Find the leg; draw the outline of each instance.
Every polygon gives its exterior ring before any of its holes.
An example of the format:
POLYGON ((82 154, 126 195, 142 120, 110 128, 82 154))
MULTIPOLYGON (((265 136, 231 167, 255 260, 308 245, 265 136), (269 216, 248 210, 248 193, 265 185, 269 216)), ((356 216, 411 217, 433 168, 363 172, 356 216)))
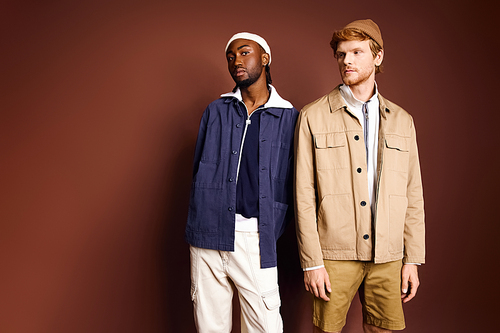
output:
POLYGON ((282 319, 279 310, 281 303, 280 299, 276 267, 261 269, 260 264, 259 234, 250 232, 236 232, 235 241, 235 251, 231 253, 229 269, 229 275, 234 283, 238 291, 241 309, 241 315, 242 333, 252 333, 256 332, 269 333, 279 333, 283 332, 283 328, 282 319))
POLYGON ((324 260, 324 264, 330 279, 332 292, 329 295, 330 301, 325 301, 319 298, 313 297, 313 325, 315 325, 315 332, 340 332, 345 324, 347 313, 353 298, 363 279, 363 265, 360 261, 328 260, 324 260))
POLYGON ((389 330, 378 327, 372 325, 366 324, 368 323, 363 323, 363 329, 365 333, 391 333, 392 331, 393 330, 389 330))
POLYGON ((195 323, 198 333, 230 333, 232 326, 232 305, 233 287, 225 272, 225 262, 224 258, 227 257, 227 253, 214 250, 204 249, 191 246, 190 250, 191 260, 191 294, 193 303, 195 323))
POLYGON ((401 330, 405 328, 404 316, 402 307, 401 296, 401 261, 397 261, 382 264, 366 263, 365 270, 365 278, 359 294, 363 309, 364 327, 365 332, 391 332, 391 330, 401 330))

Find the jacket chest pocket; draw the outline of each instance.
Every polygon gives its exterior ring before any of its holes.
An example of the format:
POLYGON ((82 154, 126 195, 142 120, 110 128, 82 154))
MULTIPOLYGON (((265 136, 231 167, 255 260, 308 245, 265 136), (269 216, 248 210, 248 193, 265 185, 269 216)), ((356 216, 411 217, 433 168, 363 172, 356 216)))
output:
POLYGON ((390 170, 407 173, 408 172, 409 156, 409 138, 404 137, 396 135, 386 135, 385 138, 384 167, 390 170))
POLYGON ((346 141, 346 137, 344 132, 334 133, 318 134, 314 136, 315 142, 315 152, 317 167, 318 170, 348 168, 348 151, 346 141))
POLYGON ((285 180, 287 179, 288 171, 290 164, 290 146, 283 142, 273 142, 271 148, 271 169, 273 178, 278 179, 285 180))

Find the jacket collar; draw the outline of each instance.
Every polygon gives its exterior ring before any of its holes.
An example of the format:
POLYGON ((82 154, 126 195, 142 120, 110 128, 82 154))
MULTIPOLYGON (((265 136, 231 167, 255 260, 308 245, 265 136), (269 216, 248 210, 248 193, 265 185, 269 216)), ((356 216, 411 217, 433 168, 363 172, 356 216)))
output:
MULTIPOLYGON (((282 111, 276 109, 286 109, 293 108, 293 105, 288 101, 282 98, 277 92, 275 88, 271 85, 269 85, 270 89, 270 95, 268 100, 262 108, 267 109, 267 113, 268 112, 276 116, 280 116, 282 113, 282 111)), ((235 92, 231 92, 221 95, 222 98, 227 98, 226 103, 232 99, 236 99, 240 102, 243 103, 241 91, 238 87, 235 92)))
POLYGON ((386 120, 387 118, 387 113, 390 113, 391 110, 394 106, 394 104, 389 101, 379 94, 378 97, 379 97, 381 114, 386 120))
MULTIPOLYGON (((342 97, 340 90, 341 84, 340 84, 328 94, 328 99, 330 107, 330 112, 332 113, 344 109, 346 112, 348 109, 346 103, 342 97)), ((387 114, 390 110, 392 106, 391 102, 387 100, 379 94, 377 88, 377 94, 380 104, 380 113, 382 117, 387 118, 387 114)))

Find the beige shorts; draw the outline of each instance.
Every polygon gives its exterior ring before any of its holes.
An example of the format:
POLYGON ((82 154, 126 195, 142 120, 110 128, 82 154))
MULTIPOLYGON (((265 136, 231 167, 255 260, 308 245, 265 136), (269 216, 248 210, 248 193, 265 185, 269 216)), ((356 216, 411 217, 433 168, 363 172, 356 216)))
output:
POLYGON ((403 330, 405 326, 401 297, 401 273, 402 261, 397 261, 380 264, 375 264, 371 262, 360 261, 324 260, 325 267, 329 275, 332 291, 329 295, 331 301, 327 302, 315 297, 313 307, 313 324, 326 332, 338 332, 345 326, 347 312, 358 289, 363 311, 363 318, 365 323, 390 330, 403 330))
POLYGON ((282 319, 279 310, 281 303, 279 293, 277 267, 260 269, 259 233, 255 232, 236 232, 235 236, 235 252, 230 252, 190 247, 191 261, 191 293, 194 309, 194 317, 197 330, 201 333, 230 333, 232 326, 232 299, 234 291, 238 293, 241 311, 241 332, 281 333, 283 329, 282 319))

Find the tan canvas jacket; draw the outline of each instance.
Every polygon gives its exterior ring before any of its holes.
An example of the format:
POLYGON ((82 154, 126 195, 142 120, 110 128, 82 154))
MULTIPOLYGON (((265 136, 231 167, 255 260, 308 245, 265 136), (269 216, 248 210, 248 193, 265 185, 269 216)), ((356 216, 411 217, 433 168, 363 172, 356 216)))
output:
POLYGON ((301 264, 303 268, 323 265, 323 259, 338 260, 363 260, 381 263, 403 259, 404 263, 425 263, 425 241, 423 197, 415 130, 412 117, 402 108, 378 95, 380 103, 380 123, 379 132, 376 201, 372 223, 366 171, 366 154, 361 123, 349 110, 340 93, 338 86, 333 91, 304 107, 300 113, 295 132, 295 172, 296 228, 301 264))

